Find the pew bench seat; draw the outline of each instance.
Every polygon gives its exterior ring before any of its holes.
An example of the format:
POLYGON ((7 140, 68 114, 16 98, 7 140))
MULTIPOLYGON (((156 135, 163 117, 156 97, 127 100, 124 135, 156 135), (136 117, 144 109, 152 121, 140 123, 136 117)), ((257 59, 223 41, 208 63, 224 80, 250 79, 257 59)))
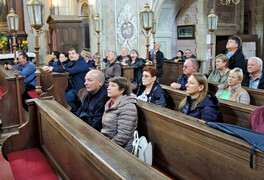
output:
POLYGON ((7 154, 7 157, 11 167, 13 175, 16 180, 31 180, 35 179, 42 180, 58 180, 58 179, 56 175, 45 158, 44 156, 38 148, 33 148, 25 150, 12 152, 7 154))

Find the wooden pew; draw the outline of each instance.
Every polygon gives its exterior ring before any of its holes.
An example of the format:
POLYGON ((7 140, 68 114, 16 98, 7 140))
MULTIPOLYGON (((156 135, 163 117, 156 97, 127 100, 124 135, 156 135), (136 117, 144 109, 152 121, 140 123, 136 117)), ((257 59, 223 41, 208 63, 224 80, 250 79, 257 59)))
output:
POLYGON ((66 108, 70 110, 70 106, 67 103, 65 97, 65 89, 67 88, 68 84, 68 73, 59 73, 53 72, 51 73, 46 71, 42 71, 40 77, 40 83, 44 92, 41 96, 43 97, 46 96, 53 96, 57 102, 58 102, 66 108))
MULTIPOLYGON (((262 89, 255 89, 243 86, 244 89, 249 93, 250 97, 250 103, 251 105, 260 106, 264 105, 264 90, 262 89)), ((209 82, 208 83, 208 87, 211 92, 215 93, 217 92, 219 83, 209 82)))
MULTIPOLYGON (((19 122, 18 103, 17 94, 16 83, 16 79, 13 72, 9 70, 6 70, 1 64, 0 69, 0 85, 4 92, 5 92, 0 100, 0 119, 2 122, 1 128, 2 130, 1 137, 0 139, 2 139, 9 135, 7 134, 13 133, 18 130, 19 122)), ((24 77, 19 76, 18 79, 19 79, 20 95, 24 92, 24 77)), ((22 122, 26 122, 26 114, 22 107, 22 101, 21 104, 22 118, 22 122)))
MULTIPOLYGON (((223 114, 223 119, 225 123, 227 123, 237 125, 248 128, 251 128, 249 121, 249 117, 252 111, 253 112, 257 107, 258 106, 248 105, 244 104, 230 101, 221 99, 219 99, 220 105, 220 110, 223 114)), ((182 99, 183 100, 187 95, 188 94, 184 91, 172 89, 171 87, 164 85, 162 85, 162 87, 165 91, 169 97, 168 99, 172 101, 168 102, 169 103, 170 103, 172 107, 169 107, 177 111, 179 110, 178 107, 182 99)))
POLYGON ((7 153, 37 147, 39 147, 56 173, 64 179, 143 179, 167 179, 167 177, 157 171, 141 161, 131 154, 111 141, 71 113, 55 101, 46 99, 34 99, 29 101, 29 120, 27 123, 20 127, 19 134, 11 136, 4 141, 2 149, 5 158, 7 153))
POLYGON ((166 173, 177 179, 199 179, 208 180, 212 179, 216 180, 231 179, 247 180, 254 179, 263 179, 264 175, 264 153, 258 150, 255 151, 254 158, 254 167, 252 170, 249 166, 251 145, 240 139, 209 127, 207 125, 199 123, 196 118, 191 117, 175 111, 152 104, 140 101, 137 104, 139 112, 139 134, 147 137, 148 141, 152 141, 154 157, 153 163, 166 173))
POLYGON ((175 63, 171 61, 164 61, 163 68, 163 74, 161 78, 160 79, 160 83, 162 84, 169 85, 174 82, 176 82, 179 76, 183 74, 183 63, 181 62, 177 62, 175 63))

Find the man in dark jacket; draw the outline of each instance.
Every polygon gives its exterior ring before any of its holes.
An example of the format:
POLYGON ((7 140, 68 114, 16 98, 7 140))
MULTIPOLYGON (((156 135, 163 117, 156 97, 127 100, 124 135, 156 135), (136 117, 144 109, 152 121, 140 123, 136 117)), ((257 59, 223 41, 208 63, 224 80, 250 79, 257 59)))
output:
POLYGON ((88 124, 97 130, 100 131, 102 127, 102 116, 104 112, 104 108, 105 104, 108 100, 109 99, 107 95, 107 87, 104 82, 104 75, 101 71, 97 70, 91 70, 86 74, 85 79, 85 85, 87 93, 85 95, 81 106, 76 115, 88 124))
POLYGON ((242 83, 242 86, 245 86, 256 89, 264 89, 264 75, 262 69, 262 60, 260 58, 256 57, 252 57, 248 59, 247 72, 244 76, 242 83))
POLYGON ((65 91, 66 100, 68 104, 72 107, 71 111, 75 114, 77 112, 78 108, 78 91, 84 87, 85 77, 86 74, 89 70, 88 65, 87 67, 86 61, 82 58, 84 57, 79 56, 79 54, 75 49, 71 48, 69 51, 69 58, 71 62, 69 64, 66 69, 66 72, 69 72, 68 86, 66 90, 65 91))
MULTIPOLYGON (((156 67, 159 72, 159 76, 162 76, 163 73, 163 69, 162 69, 164 61, 164 54, 160 51, 160 47, 161 47, 160 43, 156 43, 155 46, 155 48, 154 48, 156 52, 156 67)), ((149 57, 150 61, 152 61, 153 64, 154 62, 154 50, 151 50, 149 53, 149 57)))
POLYGON ((246 61, 243 52, 240 50, 242 43, 241 39, 237 36, 232 36, 228 38, 228 41, 226 45, 227 51, 225 53, 227 56, 229 60, 229 69, 234 69, 236 67, 241 68, 243 70, 243 74, 247 73, 246 72, 246 61))

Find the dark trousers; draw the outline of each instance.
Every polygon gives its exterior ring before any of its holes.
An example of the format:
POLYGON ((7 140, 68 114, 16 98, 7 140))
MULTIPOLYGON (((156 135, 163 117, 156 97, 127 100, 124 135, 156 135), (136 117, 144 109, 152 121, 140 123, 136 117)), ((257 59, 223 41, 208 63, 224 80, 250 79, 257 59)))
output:
POLYGON ((25 86, 25 90, 23 94, 22 95, 22 102, 23 108, 27 111, 28 111, 28 107, 26 103, 27 98, 28 99, 32 99, 31 98, 28 93, 28 91, 35 89, 35 86, 34 86, 30 84, 26 84, 25 86))

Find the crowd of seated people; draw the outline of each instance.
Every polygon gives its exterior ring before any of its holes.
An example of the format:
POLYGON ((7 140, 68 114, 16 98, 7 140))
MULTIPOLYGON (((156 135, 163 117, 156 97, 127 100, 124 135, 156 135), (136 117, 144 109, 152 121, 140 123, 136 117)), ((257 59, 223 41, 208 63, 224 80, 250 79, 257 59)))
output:
MULTIPOLYGON (((43 69, 50 72, 69 72, 68 86, 65 91, 67 103, 71 106, 71 111, 86 123, 106 136, 111 140, 131 153, 132 147, 133 134, 137 126, 138 118, 136 104, 138 100, 166 107, 166 95, 158 81, 159 74, 163 71, 158 67, 159 61, 156 67, 150 66, 144 66, 146 60, 139 57, 138 51, 134 49, 128 53, 128 48, 122 48, 120 57, 113 51, 106 50, 104 59, 105 67, 102 71, 97 70, 98 54, 94 54, 93 59, 88 51, 84 50, 79 54, 76 49, 69 49, 69 55, 65 53, 52 52, 52 59, 48 66, 44 66, 43 69), (134 80, 131 82, 121 76, 121 72, 122 66, 134 66, 134 80), (78 93, 81 88, 86 88, 86 93, 81 102, 78 93), (131 93, 130 87, 130 83, 134 83, 138 86, 135 94, 131 93)), ((202 74, 198 73, 199 65, 195 55, 192 54, 191 50, 187 49, 184 56, 182 51, 178 51, 177 56, 174 60, 178 62, 183 62, 183 74, 179 77, 177 82, 172 82, 171 87, 175 89, 185 90, 188 95, 180 104, 179 111, 184 114, 207 121, 212 121, 217 122, 222 121, 216 116, 219 109, 219 103, 218 98, 234 101, 247 104, 250 104, 250 98, 246 90, 242 88, 241 84, 253 88, 264 88, 264 80, 262 68, 262 60, 255 57, 248 59, 247 73, 243 73, 242 69, 238 68, 234 65, 234 61, 238 64, 236 56, 243 54, 239 49, 241 42, 235 38, 231 38, 228 42, 226 54, 219 54, 216 58, 216 68, 210 75, 208 79, 202 74), (220 83, 219 88, 215 95, 207 91, 209 81, 220 83), (230 68, 230 61, 234 67, 230 68)), ((164 59, 163 53, 160 50, 160 44, 157 43, 155 48, 158 61, 159 55, 164 59)), ((150 54, 150 58, 154 54, 150 54)))

